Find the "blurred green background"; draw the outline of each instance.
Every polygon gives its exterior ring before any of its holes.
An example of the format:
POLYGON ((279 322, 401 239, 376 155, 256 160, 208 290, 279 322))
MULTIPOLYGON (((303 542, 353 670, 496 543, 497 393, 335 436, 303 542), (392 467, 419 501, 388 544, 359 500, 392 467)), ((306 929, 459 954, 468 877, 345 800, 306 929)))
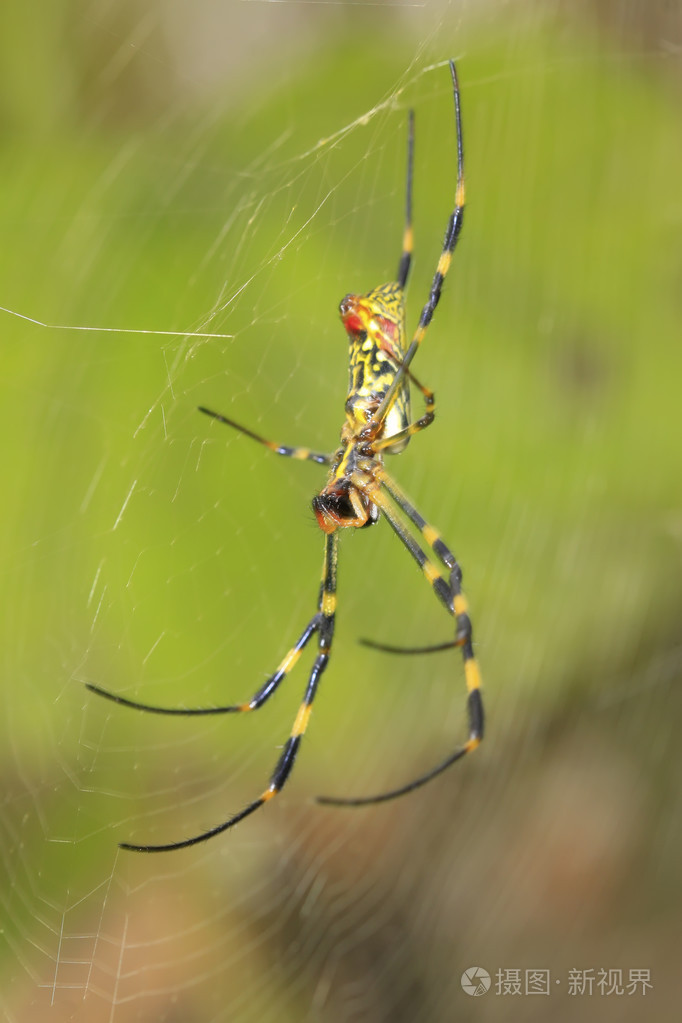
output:
POLYGON ((679 1005, 681 557, 680 411, 682 291, 682 16, 660 2, 350 4, 11 2, 0 11, 0 320, 3 330, 2 727, 0 1008, 8 1020, 333 1020, 571 1019, 674 1020, 679 1005), (218 823, 260 793, 293 721, 310 659, 303 661, 271 706, 245 719, 162 719, 103 702, 85 692, 85 680, 146 702, 188 706, 245 701, 272 671, 315 609, 323 548, 309 505, 324 470, 278 459, 195 411, 206 404, 282 442, 332 450, 342 421, 348 368, 338 300, 393 278, 401 245, 406 111, 416 109, 415 262, 407 300, 412 327, 427 293, 453 197, 454 139, 447 57, 459 60, 469 202, 460 249, 415 372, 438 393, 437 423, 390 466, 421 511, 442 531, 462 561, 485 684, 489 734, 479 753, 415 795, 387 805, 348 813, 314 806, 315 793, 361 795, 397 785, 439 761, 465 734, 464 686, 458 657, 389 658, 356 645, 357 636, 419 644, 447 640, 452 626, 385 525, 342 538, 336 647, 294 775, 279 799, 235 830, 206 845, 161 858, 117 852, 117 841, 172 842, 218 823), (651 970, 648 994, 601 994, 595 978, 604 969, 651 970), (551 970, 550 996, 503 994, 506 971, 551 970), (464 995, 459 976, 472 965, 487 968, 494 985, 483 999, 464 995), (570 969, 594 970, 594 993, 568 994, 570 969))

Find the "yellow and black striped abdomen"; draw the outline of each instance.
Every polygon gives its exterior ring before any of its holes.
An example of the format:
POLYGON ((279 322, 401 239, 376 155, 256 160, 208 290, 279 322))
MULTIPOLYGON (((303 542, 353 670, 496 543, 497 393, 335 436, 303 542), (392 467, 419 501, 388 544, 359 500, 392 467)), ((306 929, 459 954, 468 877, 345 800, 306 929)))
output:
MULTIPOLYGON (((363 296, 347 295, 340 304, 341 317, 349 337, 349 390, 345 407, 352 435, 357 435, 375 412, 381 400, 388 390, 400 366, 405 349, 405 317, 404 294, 398 283, 389 283, 374 289, 363 296)), ((381 436, 386 439, 399 433, 409 424, 410 406, 409 378, 406 376, 385 419, 381 436)), ((398 444, 384 448, 386 453, 397 453, 406 447, 409 438, 403 438, 398 444)))

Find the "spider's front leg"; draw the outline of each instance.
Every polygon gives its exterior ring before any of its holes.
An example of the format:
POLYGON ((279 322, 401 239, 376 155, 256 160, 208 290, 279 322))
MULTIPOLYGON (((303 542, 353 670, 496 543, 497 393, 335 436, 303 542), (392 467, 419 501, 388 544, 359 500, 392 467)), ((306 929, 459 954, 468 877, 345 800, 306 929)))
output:
MULTIPOLYGON (((461 570, 453 554, 433 528, 429 526, 410 504, 399 489, 382 469, 375 470, 375 477, 418 528, 429 544, 450 571, 447 581, 407 529, 377 484, 368 489, 368 496, 379 509, 397 536, 416 562, 437 598, 456 622, 455 641, 440 648, 459 646, 462 651, 467 695, 468 739, 434 768, 399 787, 379 794, 354 798, 321 796, 316 800, 321 804, 339 806, 359 806, 388 801, 413 791, 435 778, 463 756, 477 748, 484 736, 484 713, 481 695, 481 681, 478 665, 474 655, 472 631, 467 602, 461 591, 461 570)), ((409 652, 421 652, 414 648, 409 648, 409 652)), ((404 652, 398 648, 392 648, 397 652, 404 652)))
MULTIPOLYGON (((449 609, 456 619, 456 634, 453 640, 438 644, 418 647, 414 646, 397 646, 386 644, 363 638, 360 641, 363 645, 386 652, 398 654, 417 654, 442 651, 456 646, 471 647, 472 641, 472 628, 466 600, 462 592, 462 571, 455 555, 443 540, 439 532, 429 524, 411 503, 396 482, 381 466, 376 473, 376 477, 381 486, 401 510, 414 525, 441 562, 449 571, 449 609)), ((438 586, 443 587, 439 581, 438 586)))

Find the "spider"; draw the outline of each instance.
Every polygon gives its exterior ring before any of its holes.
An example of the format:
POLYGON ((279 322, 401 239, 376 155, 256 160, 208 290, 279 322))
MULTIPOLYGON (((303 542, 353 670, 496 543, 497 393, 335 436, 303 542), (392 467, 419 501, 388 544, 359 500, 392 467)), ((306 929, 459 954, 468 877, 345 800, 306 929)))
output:
POLYGON ((252 802, 225 821, 194 837, 161 845, 120 843, 122 849, 149 853, 175 850, 199 844, 229 829, 268 802, 282 790, 291 773, 311 715, 314 698, 331 653, 336 607, 338 541, 340 529, 369 527, 383 516, 419 567, 447 612, 456 619, 454 640, 431 647, 396 647, 364 640, 365 645, 393 653, 422 653, 460 646, 467 690, 468 740, 428 772, 395 789, 375 795, 354 798, 318 797, 318 803, 337 806, 357 806, 388 801, 421 787, 478 746, 483 737, 484 723, 479 671, 474 655, 468 606, 461 589, 462 573, 455 556, 436 530, 416 510, 384 468, 384 456, 403 452, 411 437, 433 423, 435 411, 434 393, 415 379, 409 368, 432 320, 462 227, 465 193, 459 86, 455 66, 451 59, 457 150, 455 207, 449 219, 442 250, 427 300, 410 344, 406 346, 404 293, 412 258, 412 200, 414 115, 409 113, 405 227, 397 280, 380 286, 363 295, 347 294, 340 304, 340 316, 349 338, 350 382, 339 448, 331 455, 275 443, 220 414, 203 407, 199 411, 241 432, 280 456, 329 466, 327 481, 311 503, 324 537, 324 559, 317 611, 275 671, 246 704, 199 708, 166 708, 133 701, 88 683, 87 688, 111 701, 151 713, 186 716, 249 712, 261 708, 295 667, 312 636, 318 635, 318 650, 297 716, 266 789, 252 802), (421 393, 425 407, 422 417, 410 421, 410 381, 421 393), (406 518, 445 569, 439 569, 407 527, 406 518))

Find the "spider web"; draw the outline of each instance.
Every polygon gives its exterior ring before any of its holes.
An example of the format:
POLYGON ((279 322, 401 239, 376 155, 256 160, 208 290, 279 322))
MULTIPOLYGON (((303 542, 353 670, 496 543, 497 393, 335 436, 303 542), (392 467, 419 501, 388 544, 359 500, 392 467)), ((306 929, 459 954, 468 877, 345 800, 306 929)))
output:
MULTIPOLYGON (((7 1020, 229 1020, 518 1018, 519 998, 503 991, 503 971, 550 970, 552 1015, 574 1019, 568 971, 593 970, 595 991, 578 996, 586 1017, 640 1020, 645 1005, 661 1020, 679 1000, 679 812, 680 542, 677 393, 680 370, 680 23, 664 4, 563 5, 214 4, 146 6, 97 3, 7 5, 4 33, 1 320, 4 330, 3 656, 0 1007, 7 1020), (357 637, 421 645, 448 640, 453 628, 383 522, 341 542, 337 639, 294 774, 281 796, 232 832, 187 851, 150 857, 118 851, 118 841, 178 841, 218 824, 261 792, 291 727, 312 658, 303 660, 267 708, 243 718, 159 718, 96 699, 83 683, 167 707, 246 701, 280 661, 316 608, 323 544, 309 505, 325 474, 320 467, 280 459, 196 411, 206 405, 278 441, 331 451, 339 435, 347 378, 345 338, 335 310, 342 296, 394 278, 402 231, 407 109, 416 109, 415 258, 407 315, 413 327, 428 290, 453 197, 454 135, 447 57, 459 59, 469 198, 463 241, 415 372, 437 390, 437 422, 389 466, 420 509, 454 547, 463 565, 484 678, 490 733, 481 751, 415 796, 359 812, 315 807, 315 794, 363 795, 398 785, 432 766, 466 736, 461 663, 449 654, 394 659, 358 646, 357 637), (488 969, 494 985, 482 1001, 470 1002, 459 976, 472 967, 488 969), (622 969, 625 994, 607 994, 595 985, 600 970, 622 969), (654 989, 627 993, 628 972, 648 968, 654 989)), ((546 1018, 547 999, 523 996, 523 1018, 546 1018)))

